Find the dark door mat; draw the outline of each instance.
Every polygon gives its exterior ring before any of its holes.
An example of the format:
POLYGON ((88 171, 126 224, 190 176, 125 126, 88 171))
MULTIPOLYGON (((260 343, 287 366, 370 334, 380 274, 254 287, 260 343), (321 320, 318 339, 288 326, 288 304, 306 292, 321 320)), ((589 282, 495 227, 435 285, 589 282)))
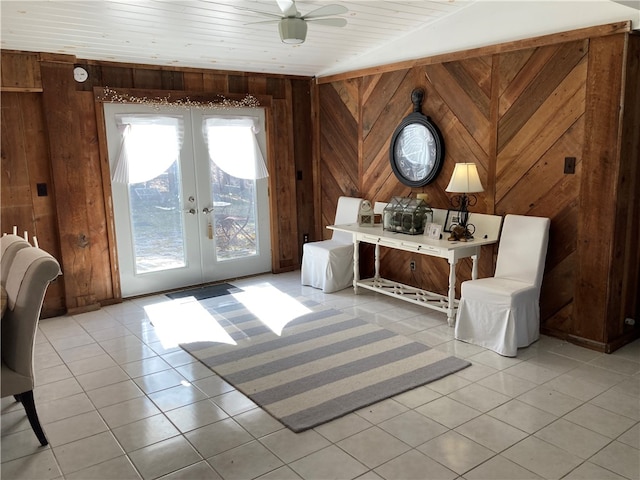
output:
POLYGON ((203 287, 199 287, 170 293, 167 293, 166 296, 172 299, 182 298, 192 296, 197 300, 201 300, 214 297, 235 293, 242 292, 242 289, 227 283, 217 284, 203 287))

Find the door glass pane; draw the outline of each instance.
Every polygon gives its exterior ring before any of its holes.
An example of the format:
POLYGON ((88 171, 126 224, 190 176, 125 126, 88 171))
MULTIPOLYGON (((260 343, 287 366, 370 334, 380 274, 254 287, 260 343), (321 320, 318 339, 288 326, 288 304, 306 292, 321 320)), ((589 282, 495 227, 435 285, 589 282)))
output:
POLYGON ((134 247, 136 273, 138 274, 184 267, 186 263, 184 237, 184 225, 180 199, 182 199, 179 162, 176 160, 161 174, 149 180, 129 185, 131 224, 134 247))
POLYGON ((226 173, 211 160, 210 164, 212 196, 214 200, 213 230, 215 234, 216 256, 218 261, 228 260, 257 255, 256 221, 255 180, 241 179, 226 173))

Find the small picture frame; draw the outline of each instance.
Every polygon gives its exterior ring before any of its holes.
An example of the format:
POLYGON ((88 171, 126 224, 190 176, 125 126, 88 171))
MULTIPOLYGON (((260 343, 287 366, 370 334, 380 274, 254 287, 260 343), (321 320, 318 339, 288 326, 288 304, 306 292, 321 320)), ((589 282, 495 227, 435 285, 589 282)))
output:
POLYGON ((459 223, 459 218, 460 212, 457 210, 448 210, 445 222, 444 229, 445 232, 451 232, 451 227, 454 225, 459 223))
POLYGON ((442 225, 434 223, 429 223, 426 225, 425 232, 426 235, 429 239, 440 240, 441 238, 442 225))

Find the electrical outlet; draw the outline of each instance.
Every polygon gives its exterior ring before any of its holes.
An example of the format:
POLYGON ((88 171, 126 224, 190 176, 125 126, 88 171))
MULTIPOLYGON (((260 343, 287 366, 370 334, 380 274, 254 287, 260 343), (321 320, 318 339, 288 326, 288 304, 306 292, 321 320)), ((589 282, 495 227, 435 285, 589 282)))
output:
POLYGON ((410 264, 410 269, 413 271, 415 271, 416 267, 416 263, 415 261, 411 261, 410 264))
POLYGON ((576 158, 574 157, 565 157, 564 172, 566 174, 575 174, 576 162, 576 158))

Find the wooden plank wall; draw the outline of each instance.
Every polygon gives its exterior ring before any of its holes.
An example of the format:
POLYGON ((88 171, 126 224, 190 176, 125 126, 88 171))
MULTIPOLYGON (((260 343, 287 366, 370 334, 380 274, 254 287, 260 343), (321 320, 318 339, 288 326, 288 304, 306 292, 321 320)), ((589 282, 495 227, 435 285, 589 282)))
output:
POLYGON ((591 173, 587 176, 583 175, 580 188, 580 212, 578 224, 578 275, 572 333, 578 341, 604 338, 614 349, 638 331, 638 309, 639 245, 640 220, 638 171, 640 158, 638 133, 640 129, 640 101, 638 97, 640 49, 640 37, 636 34, 611 36, 593 39, 590 43, 586 98, 584 161, 583 169, 591 173), (612 321, 598 323, 581 320, 595 317, 608 318, 612 321), (635 326, 624 323, 625 318, 636 319, 635 326))
POLYGON ((498 142, 496 169, 496 212, 503 215, 510 212, 549 217, 553 220, 545 272, 544 290, 541 296, 541 312, 544 327, 553 330, 562 330, 564 323, 570 319, 575 279, 579 187, 582 176, 582 151, 584 132, 585 90, 588 44, 585 40, 509 53, 501 56, 499 99, 498 142), (576 157, 576 174, 563 174, 565 157, 576 157))
MULTIPOLYGON (((1 233, 10 233, 15 225, 20 235, 27 231, 30 241, 32 236, 36 236, 40 247, 60 259, 59 239, 57 233, 56 201, 52 183, 51 171, 48 164, 48 147, 41 95, 37 93, 25 93, 3 92, 1 108, 1 179, 0 192, 2 201, 0 205, 1 233), (39 195, 36 187, 43 184, 47 190, 39 195)), ((60 278, 51 284, 47 291, 47 300, 43 308, 43 315, 50 316, 65 312, 64 289, 64 281, 60 278)))
MULTIPOLYGON (((625 335, 624 317, 638 315, 638 261, 637 244, 638 210, 635 206, 635 230, 629 233, 630 221, 617 227, 624 232, 620 240, 612 234, 616 217, 632 218, 627 207, 620 216, 615 181, 618 177, 617 138, 619 124, 610 105, 620 103, 626 34, 539 42, 528 48, 493 49, 497 52, 484 55, 480 51, 448 61, 444 58, 426 60, 420 65, 363 74, 349 78, 319 79, 320 137, 319 177, 322 226, 332 223, 338 194, 361 196, 372 201, 387 201, 394 195, 406 196, 426 191, 433 207, 448 208, 450 195, 444 192, 456 162, 476 162, 484 189, 472 211, 504 215, 508 213, 550 217, 552 222, 541 301, 542 331, 607 351, 615 339, 625 335), (421 189, 411 189, 398 182, 390 168, 388 151, 391 135, 404 116, 412 111, 410 93, 419 86, 427 92, 422 111, 439 126, 445 139, 446 157, 441 173, 433 183, 421 189), (626 263, 607 259, 615 243, 623 242, 617 250, 633 265, 620 274, 613 271, 626 263), (564 173, 565 157, 576 158, 575 174, 564 173), (615 293, 625 292, 627 306, 614 309, 615 293), (588 145, 605 151, 611 164, 601 165, 602 151, 590 151, 588 145), (601 123, 608 128, 595 140, 589 140, 601 123), (587 94, 589 80, 598 82, 592 97, 587 94), (585 185, 591 185, 590 199, 584 200, 585 185), (602 80, 593 79, 595 69, 602 72, 602 80), (629 245, 635 231, 635 250, 629 245), (606 259, 596 263, 596 256, 606 259)), ((449 267, 445 261, 383 248, 381 270, 385 277, 446 294, 449 267), (418 261, 416 272, 409 269, 410 260, 418 261)), ((493 275, 496 247, 483 247, 479 271, 480 277, 493 275)), ((458 266, 457 287, 472 274, 470 260, 458 266)), ((637 178, 637 148, 635 158, 628 161, 628 173, 637 178)), ((626 181, 624 205, 628 205, 630 191, 638 192, 637 181, 631 186, 626 181)), ((637 51, 634 62, 628 81, 638 81, 637 51)), ((637 139, 637 113, 626 137, 637 139)), ((363 251, 364 269, 371 271, 371 261, 363 251)), ((631 111, 637 112, 637 92, 631 102, 631 111)))
POLYGON ((272 210, 272 271, 281 272, 298 268, 301 255, 302 232, 308 232, 313 224, 313 191, 311 137, 311 78, 124 64, 79 59, 65 55, 2 51, 2 231, 9 231, 14 224, 37 235, 41 245, 52 251, 61 262, 64 274, 59 288, 52 288, 45 301, 45 309, 53 314, 65 309, 71 313, 89 310, 120 300, 115 251, 110 222, 111 213, 109 180, 100 167, 107 153, 100 150, 99 125, 93 89, 105 87, 159 92, 164 96, 187 91, 207 97, 254 95, 268 101, 270 113, 268 117, 270 184, 270 203, 272 210), (89 71, 89 80, 81 85, 74 82, 72 70, 79 63, 89 71), (36 197, 36 183, 47 183, 48 197, 36 197))
MULTIPOLYGON (((625 86, 623 103, 625 107, 622 114, 623 118, 623 129, 621 137, 620 157, 625 160, 623 174, 619 176, 621 196, 620 211, 616 216, 627 223, 616 225, 615 230, 619 231, 624 242, 619 249, 628 260, 624 264, 621 274, 624 287, 621 292, 620 303, 626 315, 636 311, 635 319, 638 324, 638 313, 640 309, 640 244, 640 177, 640 87, 640 35, 629 35, 627 49, 625 86)), ((632 331, 632 326, 626 324, 622 327, 627 331, 632 331)), ((612 336, 618 336, 619 332, 615 331, 608 333, 612 336)))

